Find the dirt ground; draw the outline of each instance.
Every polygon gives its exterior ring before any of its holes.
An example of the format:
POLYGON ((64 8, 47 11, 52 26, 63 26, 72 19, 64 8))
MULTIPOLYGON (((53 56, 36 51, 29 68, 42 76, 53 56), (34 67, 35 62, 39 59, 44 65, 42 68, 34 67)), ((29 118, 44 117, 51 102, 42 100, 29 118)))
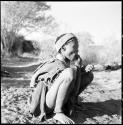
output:
MULTIPOLYGON (((91 85, 86 88, 79 96, 78 98, 80 105, 80 109, 76 109, 73 113, 71 117, 75 122, 77 124, 121 124, 121 117, 122 119, 121 108, 121 69, 119 70, 113 71, 109 71, 93 72, 94 74, 94 79, 91 84, 91 85)), ((59 122, 54 120, 55 119, 50 118, 43 122, 40 121, 38 117, 36 118, 31 118, 27 113, 29 109, 28 104, 28 98, 31 94, 31 88, 29 88, 29 84, 32 73, 35 67, 34 66, 31 70, 30 67, 19 67, 21 68, 13 67, 7 67, 12 74, 11 77, 2 77, 1 80, 1 117, 2 123, 8 123, 15 124, 13 123, 26 124, 33 123, 40 124, 52 124, 56 123, 59 124, 59 122)))

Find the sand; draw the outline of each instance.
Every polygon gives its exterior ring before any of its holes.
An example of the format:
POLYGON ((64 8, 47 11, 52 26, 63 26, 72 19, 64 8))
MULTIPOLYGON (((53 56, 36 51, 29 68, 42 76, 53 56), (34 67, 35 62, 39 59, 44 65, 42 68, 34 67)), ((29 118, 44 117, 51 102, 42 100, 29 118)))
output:
MULTIPOLYGON (((121 124, 121 72, 121 68, 120 70, 112 71, 106 71, 94 72, 94 79, 90 85, 80 94, 78 98, 80 105, 80 109, 76 109, 73 113, 71 117, 75 122, 77 124, 121 124)), ((18 73, 19 75, 14 78, 15 77, 2 77, 1 82, 1 117, 2 123, 8 123, 15 124, 13 123, 26 124, 53 124, 57 123, 58 124, 60 122, 53 120, 55 119, 50 118, 43 122, 42 123, 38 117, 34 118, 35 117, 32 118, 28 113, 29 108, 28 103, 28 99, 31 94, 32 89, 30 87, 29 89, 29 84, 32 73, 33 72, 24 72, 26 71, 18 73)))

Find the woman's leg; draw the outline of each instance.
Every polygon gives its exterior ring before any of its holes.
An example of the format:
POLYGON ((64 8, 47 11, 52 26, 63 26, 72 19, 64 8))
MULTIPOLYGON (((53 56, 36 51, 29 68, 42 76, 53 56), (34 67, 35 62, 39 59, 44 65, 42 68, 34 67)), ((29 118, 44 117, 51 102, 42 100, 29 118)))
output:
POLYGON ((34 114, 35 111, 39 103, 42 89, 42 85, 44 85, 42 83, 38 83, 32 95, 32 98, 30 106, 30 113, 34 114))
POLYGON ((79 87, 79 92, 78 90, 75 103, 74 107, 75 105, 74 109, 75 107, 75 110, 80 110, 81 111, 83 107, 83 106, 78 100, 78 98, 79 94, 83 92, 85 90, 83 89, 87 89, 86 88, 92 81, 94 77, 92 72, 88 72, 90 73, 85 73, 81 75, 81 83, 79 87))
POLYGON ((92 72, 87 72, 89 73, 86 73, 82 75, 81 76, 81 85, 80 83, 79 93, 77 94, 80 94, 92 81, 94 77, 92 72))
POLYGON ((73 121, 64 114, 62 110, 63 106, 67 101, 69 97, 69 95, 73 89, 76 77, 76 73, 75 69, 69 68, 68 68, 61 72, 58 78, 57 78, 48 92, 46 96, 46 103, 49 108, 53 108, 55 113, 57 114, 53 117, 56 119, 62 122, 63 123, 73 123, 73 121))

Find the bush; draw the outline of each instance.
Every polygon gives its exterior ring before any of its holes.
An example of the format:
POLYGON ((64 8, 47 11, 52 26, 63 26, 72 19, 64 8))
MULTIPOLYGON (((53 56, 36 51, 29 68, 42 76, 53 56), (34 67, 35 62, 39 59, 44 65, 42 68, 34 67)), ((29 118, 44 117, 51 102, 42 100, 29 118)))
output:
POLYGON ((3 55, 4 56, 8 56, 12 55, 12 48, 13 44, 15 41, 17 37, 18 36, 14 33, 16 32, 11 31, 7 31, 5 28, 4 31, 2 29, 1 38, 1 42, 2 40, 1 44, 2 48, 1 47, 1 52, 3 55))
POLYGON ((3 36, 2 37, 2 43, 1 41, 2 46, 1 50, 2 56, 6 57, 7 56, 20 56, 24 53, 26 52, 29 53, 36 55, 38 55, 40 50, 38 45, 37 45, 38 43, 34 41, 25 40, 23 36, 18 35, 11 31, 9 32, 5 32, 7 33, 3 36))
MULTIPOLYGON (((3 1, 5 2, 1 2, 1 42, 1 50, 2 56, 9 56, 20 55, 24 52, 22 51, 27 51, 27 49, 30 53, 33 48, 35 50, 34 53, 34 54, 38 54, 39 53, 38 45, 34 46, 33 44, 38 44, 33 41, 29 42, 27 41, 25 42, 21 42, 24 40, 22 36, 18 36, 17 33, 23 28, 32 32, 33 31, 41 29, 45 27, 47 29, 51 28, 56 26, 54 20, 54 18, 50 15, 47 14, 47 10, 50 10, 50 6, 45 2, 35 1, 30 2, 26 1, 27 2, 15 1, 3 1), (26 45, 23 45, 24 44, 26 45)), ((49 31, 52 32, 52 31, 53 30, 49 31)))
POLYGON ((57 53, 54 47, 54 40, 50 39, 51 40, 46 40, 41 42, 40 45, 40 52, 39 57, 43 58, 41 59, 46 59, 50 58, 55 57, 55 56, 57 53))
POLYGON ((79 42, 79 47, 80 45, 79 50, 81 58, 82 57, 84 64, 94 63, 95 64, 100 63, 98 64, 103 64, 115 62, 121 62, 121 43, 119 38, 119 40, 113 36, 110 37, 110 36, 105 40, 102 42, 102 45, 95 45, 94 42, 92 44, 93 39, 92 41, 91 35, 87 34, 81 34, 78 36, 79 42))
POLYGON ((82 59, 83 61, 84 66, 85 65, 90 64, 94 64, 98 63, 98 56, 96 52, 90 47, 89 46, 87 47, 81 48, 79 52, 82 59))
POLYGON ((115 47, 115 48, 112 48, 114 49, 108 47, 102 46, 95 46, 97 45, 93 46, 93 49, 91 46, 85 47, 82 49, 81 47, 80 52, 80 56, 82 57, 83 61, 83 62, 85 65, 88 64, 100 64, 104 65, 108 63, 112 63, 115 62, 120 63, 121 61, 121 56, 120 49, 115 47), (113 50, 115 49, 115 51, 113 50))

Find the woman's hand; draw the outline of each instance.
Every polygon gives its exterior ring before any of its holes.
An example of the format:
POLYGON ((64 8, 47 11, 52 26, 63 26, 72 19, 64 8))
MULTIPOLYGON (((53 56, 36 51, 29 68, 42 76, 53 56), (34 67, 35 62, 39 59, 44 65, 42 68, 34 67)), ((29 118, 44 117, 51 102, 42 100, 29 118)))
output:
POLYGON ((86 72, 91 72, 93 70, 94 66, 90 64, 86 66, 85 69, 86 72))
POLYGON ((76 55, 76 57, 73 62, 75 66, 80 67, 81 67, 82 63, 82 60, 80 56, 78 55, 76 55))

